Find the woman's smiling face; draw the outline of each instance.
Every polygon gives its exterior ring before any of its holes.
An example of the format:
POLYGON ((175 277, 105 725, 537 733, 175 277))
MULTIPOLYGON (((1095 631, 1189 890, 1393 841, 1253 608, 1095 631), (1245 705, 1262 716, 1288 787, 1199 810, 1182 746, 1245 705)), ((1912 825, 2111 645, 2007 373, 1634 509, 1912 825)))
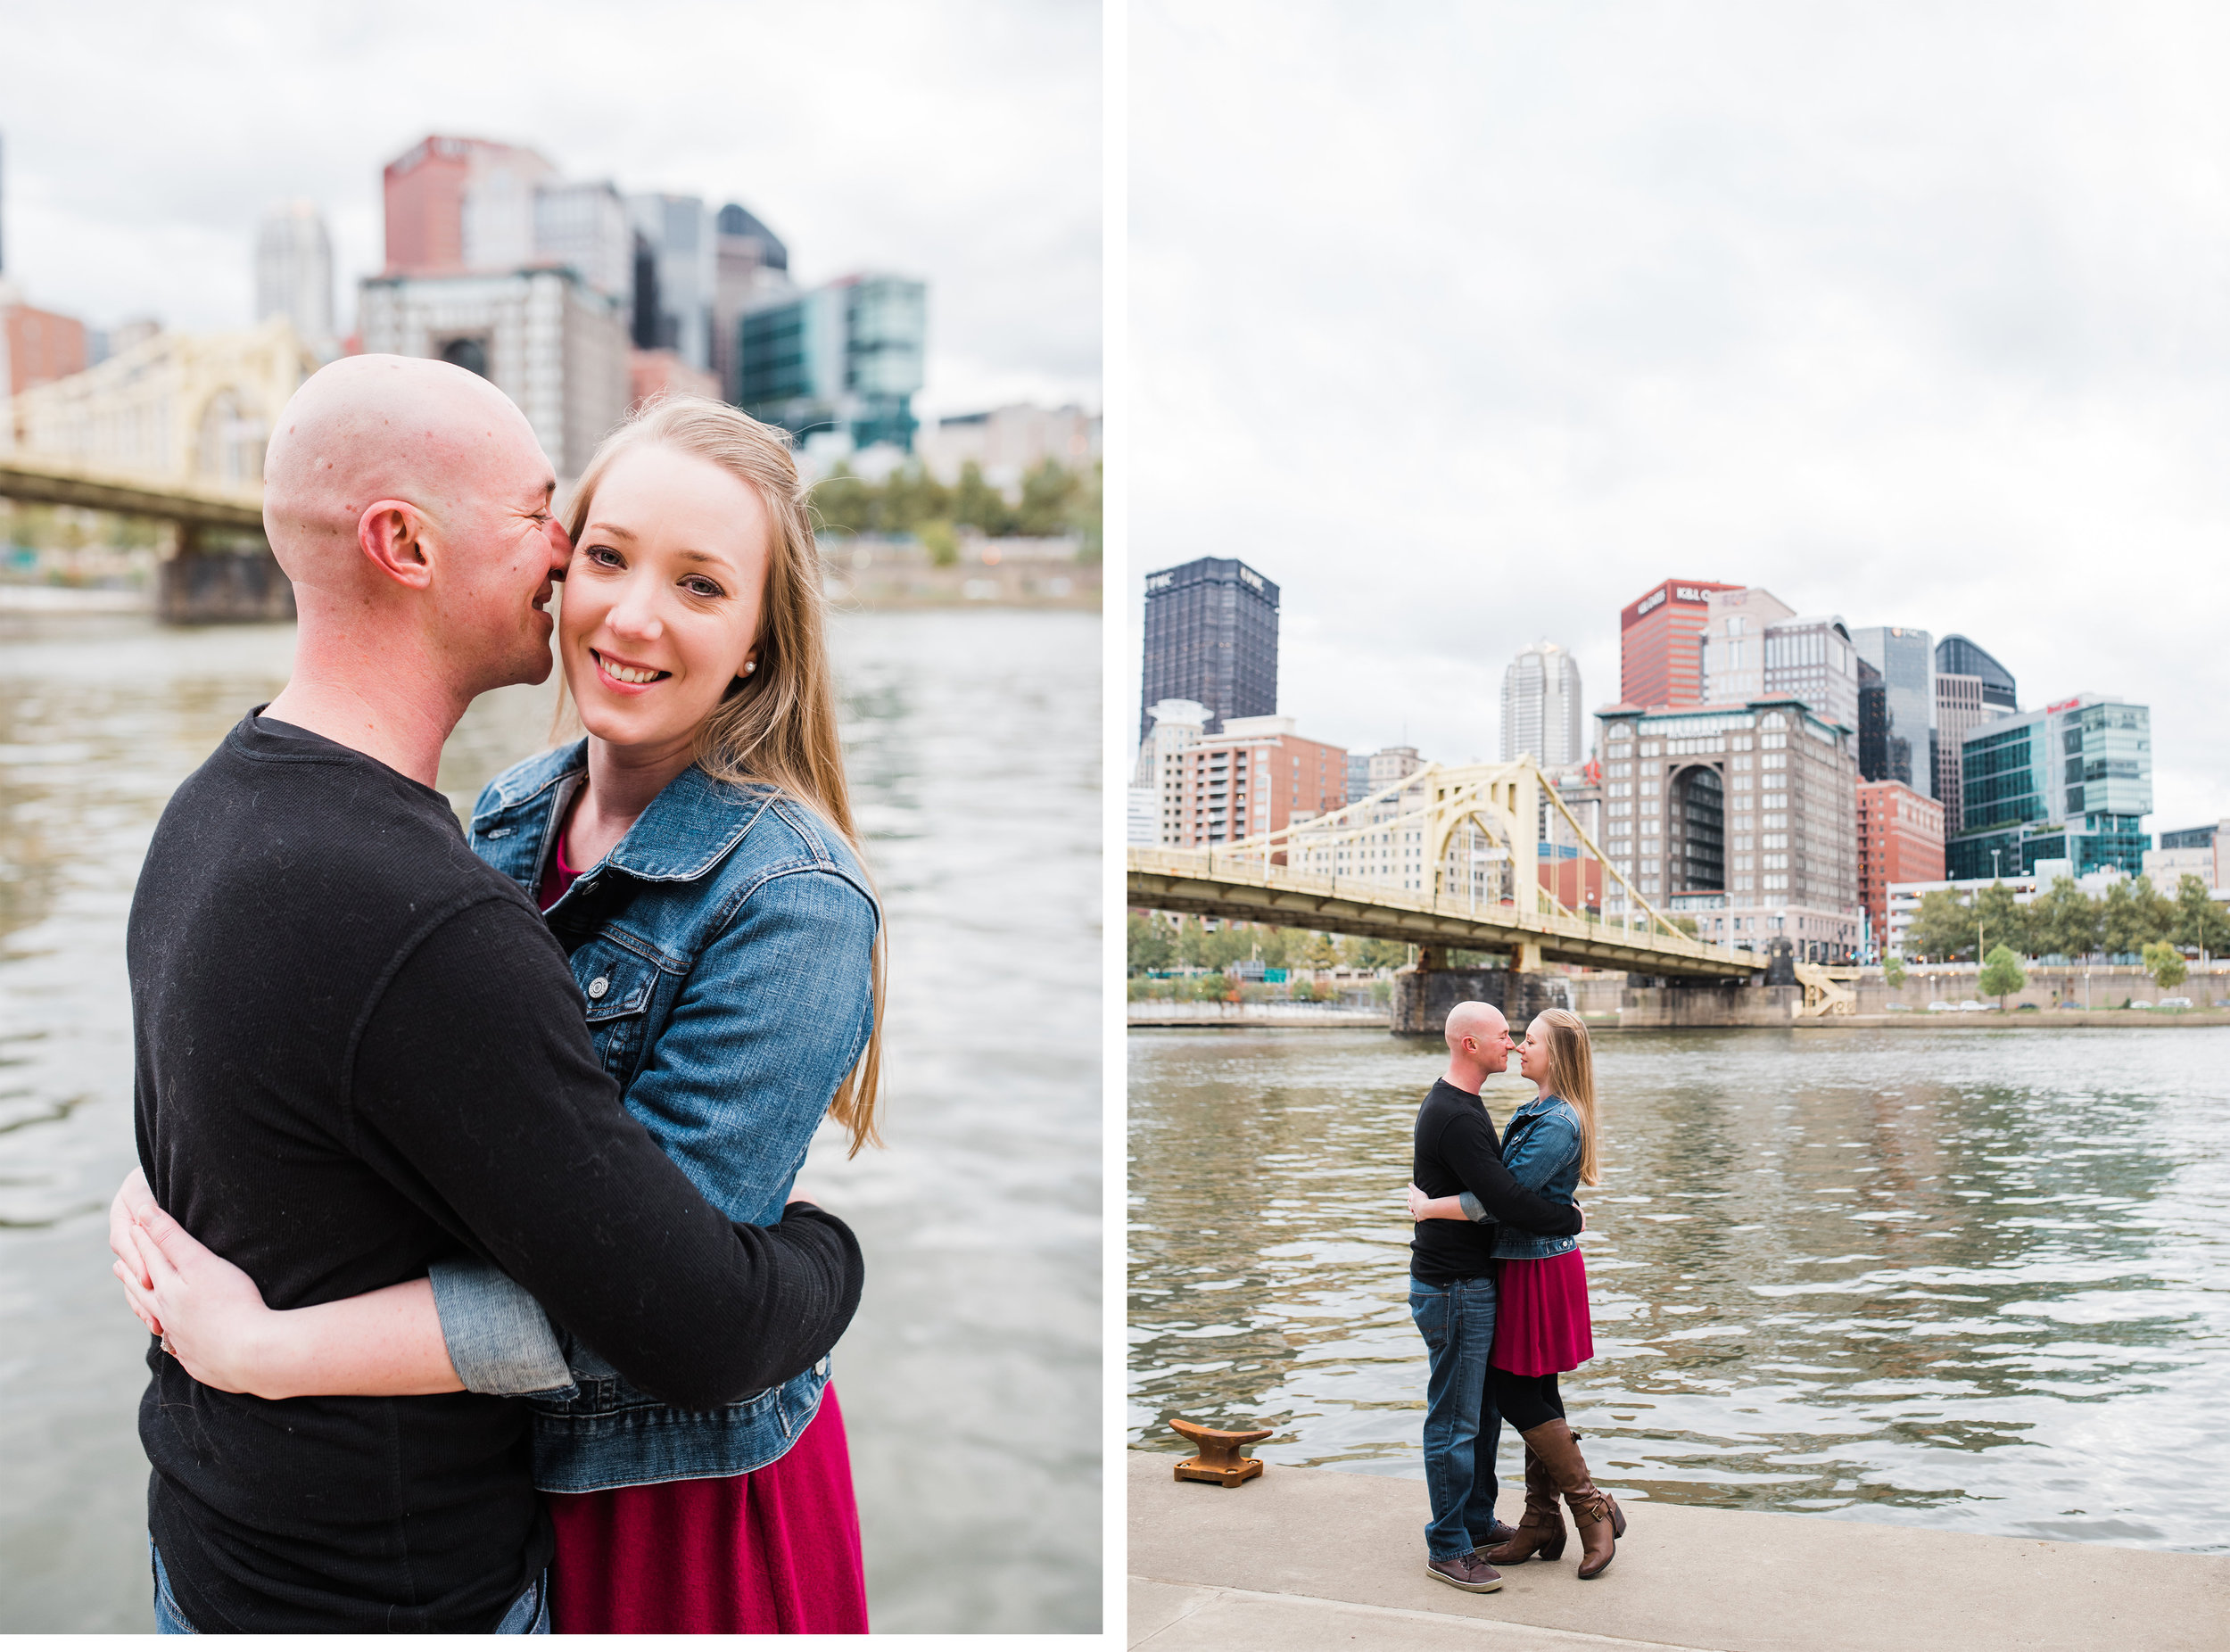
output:
POLYGON ((688 739, 744 672, 757 633, 770 552, 770 523, 756 490, 712 462, 670 448, 644 444, 624 452, 608 467, 595 491, 566 574, 558 630, 568 685, 588 731, 612 746, 653 748, 688 739))

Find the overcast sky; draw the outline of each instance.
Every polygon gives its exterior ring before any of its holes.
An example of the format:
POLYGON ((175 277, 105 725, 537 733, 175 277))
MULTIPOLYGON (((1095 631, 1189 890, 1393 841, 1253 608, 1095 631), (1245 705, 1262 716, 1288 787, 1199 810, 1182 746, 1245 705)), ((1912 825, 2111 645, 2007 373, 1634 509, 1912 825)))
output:
POLYGON ((1089 0, 742 0, 489 4, 457 0, 301 4, 0 0, 0 135, 5 137, 6 270, 39 302, 104 326, 145 312, 186 329, 238 326, 252 321, 254 226, 270 203, 300 196, 323 207, 335 238, 341 319, 353 316, 355 281, 381 262, 380 169, 431 130, 537 147, 566 175, 745 203, 787 242, 793 276, 808 284, 866 267, 916 274, 931 283, 928 385, 918 409, 950 412, 1014 399, 1099 401, 1101 54, 1099 8, 1089 0))
POLYGON ((1800 611, 1970 635, 2014 672, 2024 707, 2092 690, 2152 705, 2158 831, 2230 815, 2230 25, 2219 9, 2157 5, 1442 4, 1383 11, 1307 0, 1134 0, 1129 97, 1133 500, 1127 703, 1136 706, 1140 574, 1202 555, 1239 555, 1284 586, 1281 704, 1307 734, 1363 749, 1408 740, 1443 760, 1495 757, 1503 666, 1543 635, 1577 651, 1590 709, 1618 696, 1617 610, 1668 575, 1763 585, 1800 611))

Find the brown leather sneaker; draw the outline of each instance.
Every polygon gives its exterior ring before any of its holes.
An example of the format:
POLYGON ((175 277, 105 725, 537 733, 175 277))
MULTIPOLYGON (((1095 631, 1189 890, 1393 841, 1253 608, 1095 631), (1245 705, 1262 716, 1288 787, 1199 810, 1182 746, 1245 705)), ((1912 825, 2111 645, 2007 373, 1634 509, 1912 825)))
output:
POLYGON ((1502 1585, 1501 1574, 1474 1552, 1443 1560, 1428 1560, 1428 1573, 1439 1580, 1468 1592, 1484 1593, 1498 1590, 1502 1585))
POLYGON ((1485 1537, 1474 1542, 1474 1552, 1483 1554, 1487 1550, 1512 1540, 1517 1534, 1516 1530, 1497 1517, 1491 1521, 1489 1532, 1485 1537))

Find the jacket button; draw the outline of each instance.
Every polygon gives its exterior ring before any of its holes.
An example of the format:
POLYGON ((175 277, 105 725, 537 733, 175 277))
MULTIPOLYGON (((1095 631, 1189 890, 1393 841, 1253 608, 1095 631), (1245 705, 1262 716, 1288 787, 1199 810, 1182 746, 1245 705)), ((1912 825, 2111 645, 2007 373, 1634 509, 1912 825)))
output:
POLYGON ((587 989, 588 996, 593 1000, 601 999, 607 992, 610 985, 607 978, 599 977, 591 982, 587 989))

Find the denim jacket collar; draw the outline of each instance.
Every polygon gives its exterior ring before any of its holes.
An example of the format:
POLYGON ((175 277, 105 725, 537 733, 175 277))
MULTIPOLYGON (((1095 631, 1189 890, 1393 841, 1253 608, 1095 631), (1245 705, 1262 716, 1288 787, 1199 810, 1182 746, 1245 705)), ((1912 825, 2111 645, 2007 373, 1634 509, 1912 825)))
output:
MULTIPOLYGON (((734 848, 778 794, 772 786, 718 782, 693 763, 667 784, 597 868, 583 869, 583 874, 608 867, 648 881, 689 882, 703 877, 734 848)), ((496 800, 471 822, 474 837, 514 837, 513 863, 532 865, 538 878, 544 858, 544 840, 562 803, 569 799, 586 772, 586 739, 523 763, 504 776, 496 800)), ((818 821, 801 819, 791 823, 816 840, 818 821)), ((827 849, 816 841, 814 847, 827 859, 827 849)))

